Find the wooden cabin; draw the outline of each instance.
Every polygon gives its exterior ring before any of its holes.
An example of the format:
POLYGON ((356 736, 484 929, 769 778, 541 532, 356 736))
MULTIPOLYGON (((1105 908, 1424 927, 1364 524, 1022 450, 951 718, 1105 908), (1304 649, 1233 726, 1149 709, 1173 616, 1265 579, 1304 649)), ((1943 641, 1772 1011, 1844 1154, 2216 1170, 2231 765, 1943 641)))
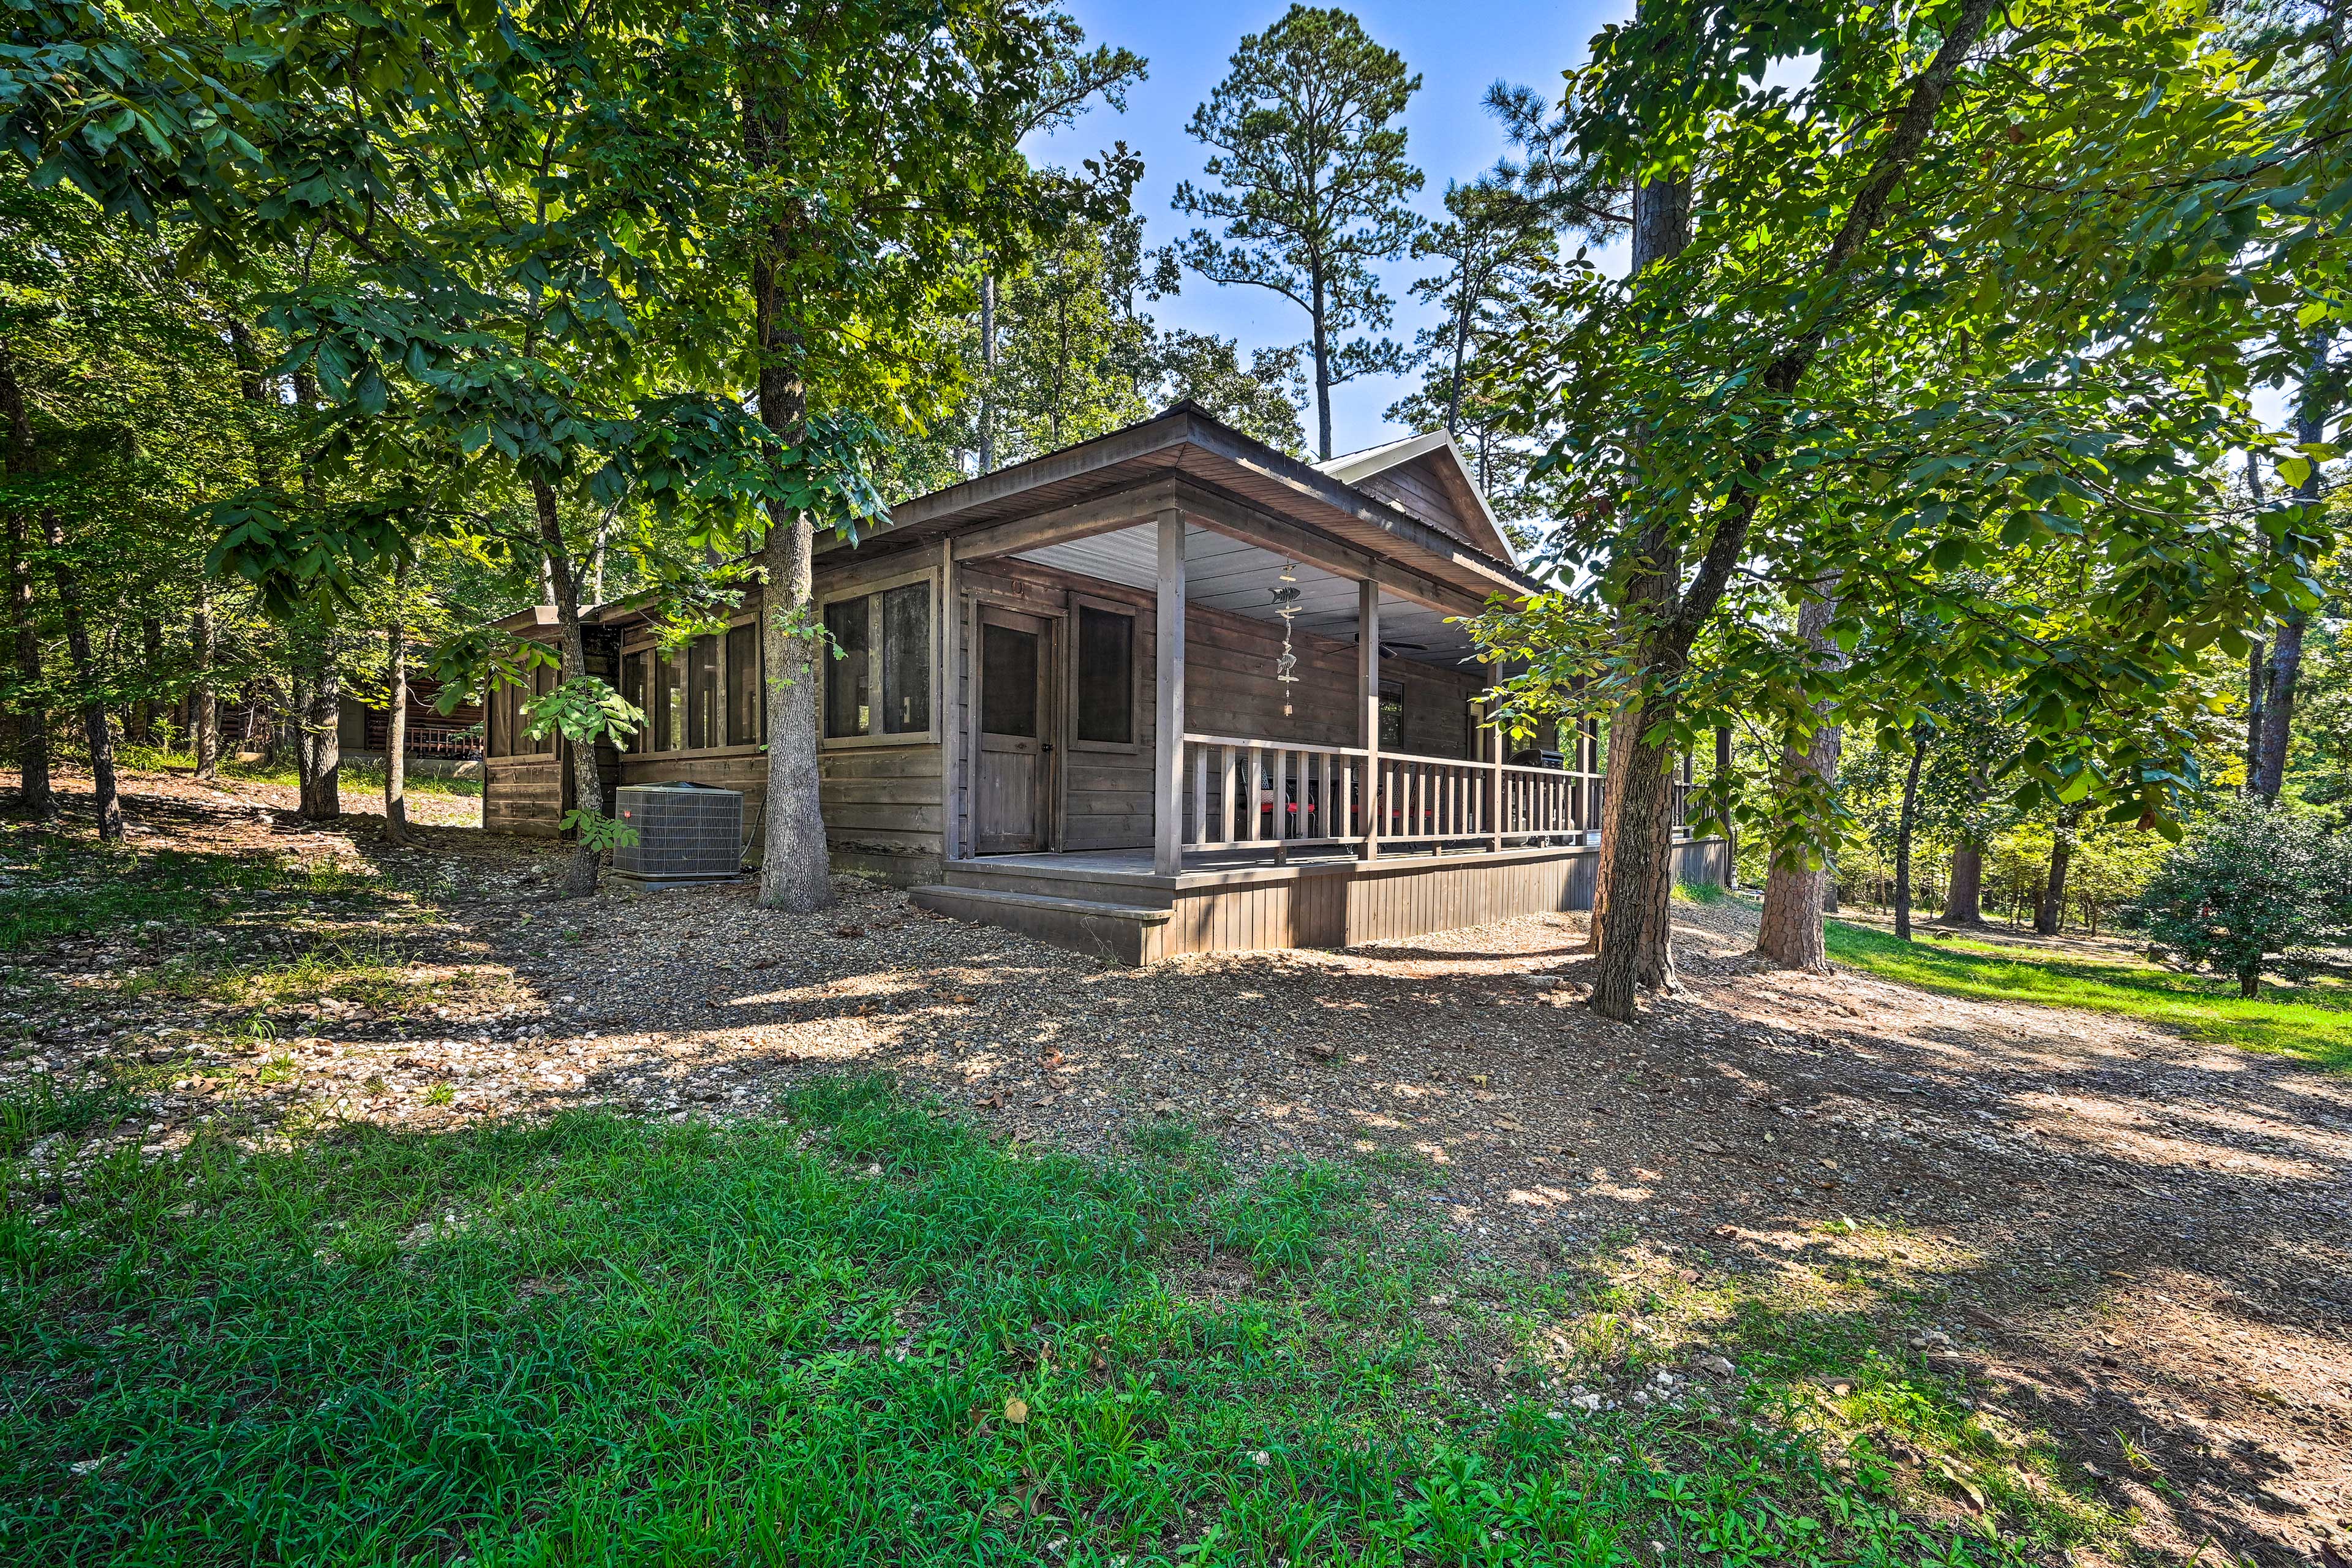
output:
MULTIPOLYGON (((1180 404, 1150 420, 897 506, 886 530, 819 552, 814 595, 842 658, 824 660, 820 710, 822 802, 834 865, 912 886, 919 905, 1132 963, 1188 952, 1350 944, 1590 905, 1601 801, 1599 731, 1572 731, 1559 755, 1508 760, 1478 700, 1493 679, 1460 619, 1541 588, 1522 570, 1452 441, 1441 431, 1310 466, 1180 404)), ((756 856, 765 777, 759 589, 751 587, 726 629, 662 657, 644 611, 611 605, 589 612, 591 663, 651 717, 631 749, 598 757, 608 785, 692 779, 744 792, 747 856, 756 856)), ((511 689, 490 702, 484 824, 494 830, 551 835, 570 804, 555 743, 521 738, 511 689)), ((1683 879, 1720 879, 1727 869, 1720 840, 1678 845, 1683 879)), ((500 623, 519 635, 552 637, 552 611, 542 606, 500 623)))

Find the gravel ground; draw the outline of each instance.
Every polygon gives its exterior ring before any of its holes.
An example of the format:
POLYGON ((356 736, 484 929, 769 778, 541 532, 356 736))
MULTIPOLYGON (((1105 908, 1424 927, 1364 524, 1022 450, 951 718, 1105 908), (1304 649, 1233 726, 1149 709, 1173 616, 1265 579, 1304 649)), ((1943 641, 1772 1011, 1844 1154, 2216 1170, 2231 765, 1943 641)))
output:
POLYGON ((139 776, 132 805, 145 841, 375 868, 400 891, 255 931, 296 951, 372 941, 390 958, 362 998, 279 999, 257 1041, 249 1005, 134 991, 163 958, 126 934, 24 954, 8 1006, 40 994, 0 1090, 40 1069, 61 1082, 101 1061, 143 1062, 156 1093, 113 1137, 161 1155, 211 1121, 235 1137, 268 1140, 344 1117, 419 1131, 599 1102, 674 1119, 760 1113, 790 1083, 816 1073, 871 1068, 965 1108, 1014 1139, 1109 1150, 1139 1121, 1181 1116, 1213 1134, 1243 1168, 1307 1153, 1424 1168, 1426 1199, 1474 1254, 1541 1268, 1637 1233, 1654 1253, 1765 1289, 1819 1290, 1825 1276, 1924 1304, 1885 1333, 1907 1337, 1990 1412, 2056 1432, 2116 1505, 2139 1510, 2137 1545, 2183 1559, 2205 1541, 2270 1562, 2352 1563, 2352 1079, 2091 1014, 1947 998, 1857 975, 1774 973, 1748 957, 1755 914, 1741 903, 1676 907, 1685 990, 1631 1027, 1581 1007, 1582 917, 1549 915, 1356 950, 1206 956, 1126 971, 912 909, 901 892, 844 879, 836 909, 804 918, 761 912, 745 885, 570 902, 550 898, 559 857, 551 848, 444 827, 393 850, 365 819, 317 830, 284 815, 292 792, 139 776))

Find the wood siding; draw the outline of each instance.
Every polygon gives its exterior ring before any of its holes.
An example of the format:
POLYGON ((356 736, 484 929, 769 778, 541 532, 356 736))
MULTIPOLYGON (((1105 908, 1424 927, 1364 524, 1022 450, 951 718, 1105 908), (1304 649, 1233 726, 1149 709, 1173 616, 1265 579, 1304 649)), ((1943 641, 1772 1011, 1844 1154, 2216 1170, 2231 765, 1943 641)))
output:
MULTIPOLYGON (((977 606, 986 604, 1062 621, 1062 654, 1055 672, 1062 721, 1055 754, 1053 847, 1073 850, 1144 847, 1152 843, 1156 643, 1154 595, 1034 563, 999 557, 956 567, 953 602, 943 606, 961 629, 951 641, 934 633, 935 659, 957 647, 956 668, 936 672, 934 734, 922 741, 819 745, 821 805, 835 866, 875 872, 904 884, 937 878, 943 858, 948 813, 959 814, 961 843, 972 843, 968 775, 949 790, 941 739, 951 728, 970 751, 977 606), (1138 692, 1132 747, 1116 748, 1076 742, 1071 671, 1075 602, 1080 597, 1133 611, 1138 692)), ((1273 675, 1282 645, 1280 625, 1192 605, 1187 613, 1191 731, 1349 747, 1360 742, 1355 644, 1301 631, 1292 639, 1301 680, 1286 689, 1273 675)), ((1445 758, 1469 755, 1467 705, 1485 682, 1481 673, 1392 658, 1382 661, 1381 679, 1402 690, 1404 751, 1445 758)), ((485 826, 498 831, 551 837, 570 802, 556 755, 504 755, 515 742, 493 703, 490 756, 486 764, 485 826)), ((757 838, 766 791, 766 758, 757 748, 730 747, 698 751, 603 755, 607 786, 686 780, 743 792, 746 831, 757 838)), ((903 552, 825 563, 815 586, 821 600, 923 568, 931 558, 903 552)), ((605 677, 618 684, 619 634, 606 631, 605 677)), ((745 610, 759 613, 757 587, 748 590, 745 610)))

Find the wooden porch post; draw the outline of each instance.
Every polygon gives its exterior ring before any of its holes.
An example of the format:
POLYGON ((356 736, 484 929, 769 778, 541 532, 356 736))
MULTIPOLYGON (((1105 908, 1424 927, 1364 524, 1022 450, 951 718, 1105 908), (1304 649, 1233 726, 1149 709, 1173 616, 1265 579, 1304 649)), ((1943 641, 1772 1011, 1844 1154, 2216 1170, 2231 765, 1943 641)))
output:
POLYGON ((945 860, 963 858, 962 824, 958 806, 958 791, 965 764, 960 707, 961 652, 961 619, 951 539, 942 539, 940 548, 937 617, 939 657, 936 701, 942 764, 942 848, 945 860))
POLYGON ((1186 521, 1182 511, 1172 510, 1158 512, 1157 597, 1157 642, 1155 817, 1155 872, 1165 877, 1178 874, 1181 867, 1185 714, 1185 670, 1186 521))
MULTIPOLYGON (((1504 738, 1491 700, 1487 706, 1491 764, 1488 799, 1489 805, 1490 848, 1496 854, 1503 849, 1504 738)), ((1498 661, 1489 664, 1490 687, 1499 687, 1500 665, 1498 661)))
POLYGON ((1360 650, 1359 668, 1361 742, 1366 753, 1365 778, 1361 795, 1365 813, 1364 859, 1377 859, 1384 805, 1381 784, 1380 742, 1380 664, 1379 584, 1369 579, 1360 582, 1360 650))

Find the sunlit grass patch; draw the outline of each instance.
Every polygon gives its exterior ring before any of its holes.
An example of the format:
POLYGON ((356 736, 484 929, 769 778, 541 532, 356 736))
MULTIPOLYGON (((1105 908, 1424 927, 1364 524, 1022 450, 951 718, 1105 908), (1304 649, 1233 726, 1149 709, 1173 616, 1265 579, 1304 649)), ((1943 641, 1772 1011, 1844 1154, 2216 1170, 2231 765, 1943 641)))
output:
POLYGON ((142 935, 154 930, 215 924, 272 895, 313 901, 378 892, 383 885, 363 868, 331 861, 307 860, 291 854, 223 854, 79 843, 56 832, 21 826, 0 826, 0 952, 62 937, 95 934, 115 937, 142 935))
POLYGON ((288 1152, 253 1155, 205 1142, 177 1161, 109 1160, 61 1195, 16 1177, 0 1227, 0 1556, 146 1564, 218 1556, 299 1560, 835 1562, 851 1544, 879 1562, 1622 1563, 1639 1558, 1994 1563, 2010 1553, 1902 1511, 1874 1472, 1843 1474, 1749 1394, 1596 1414, 1568 1406, 1496 1352, 1497 1330, 1543 1287, 1494 1268, 1470 1273, 1433 1232, 1375 1216, 1384 1189, 1365 1171, 1300 1164, 1244 1183, 1180 1129, 1141 1133, 1133 1157, 1110 1162, 1000 1144, 941 1108, 904 1101, 871 1080, 831 1079, 793 1095, 788 1119, 709 1129, 593 1115, 425 1137, 349 1127, 288 1152), (1204 1255, 1247 1258, 1238 1288, 1199 1296, 1169 1286, 1204 1255))
POLYGON ((2273 990, 2252 1001, 2235 995, 2235 982, 2179 973, 2148 964, 2025 953, 1986 944, 1900 941, 1888 934, 1833 921, 1828 923, 1828 946, 1832 958, 1892 980, 1942 993, 1987 1000, 2079 1007, 2181 1028, 2200 1037, 2252 1049, 2292 1055, 2326 1068, 2352 1071, 2352 989, 2335 983, 2273 990))

